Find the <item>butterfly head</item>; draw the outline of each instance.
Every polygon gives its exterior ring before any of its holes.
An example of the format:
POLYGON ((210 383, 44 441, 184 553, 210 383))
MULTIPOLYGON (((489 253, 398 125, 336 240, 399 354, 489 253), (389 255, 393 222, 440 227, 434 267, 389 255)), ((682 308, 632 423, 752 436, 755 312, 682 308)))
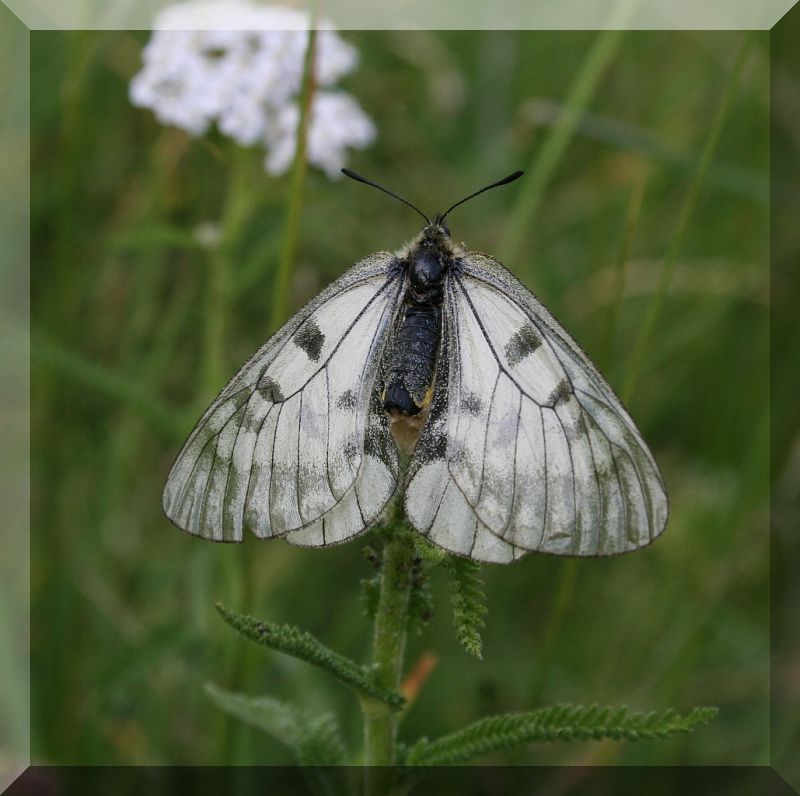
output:
POLYGON ((431 236, 442 237, 449 239, 451 234, 448 226, 444 221, 444 215, 440 213, 433 217, 432 222, 425 227, 423 231, 429 230, 431 236))
POLYGON ((341 168, 342 173, 355 180, 376 188, 403 203, 419 214, 426 222, 419 235, 397 253, 398 258, 407 267, 413 291, 419 300, 425 300, 430 296, 438 297, 444 274, 458 252, 451 241, 450 230, 443 221, 450 212, 472 198, 490 189, 510 183, 522 176, 523 172, 519 170, 498 181, 486 186, 455 203, 442 213, 437 214, 432 220, 415 205, 382 186, 346 168, 341 168))
POLYGON ((437 215, 431 223, 424 226, 416 240, 417 246, 431 250, 438 251, 444 253, 452 250, 452 244, 450 231, 446 224, 437 215))
POLYGON ((426 225, 408 248, 405 258, 412 287, 416 293, 421 296, 433 290, 437 290, 452 260, 453 248, 449 230, 438 218, 426 225))

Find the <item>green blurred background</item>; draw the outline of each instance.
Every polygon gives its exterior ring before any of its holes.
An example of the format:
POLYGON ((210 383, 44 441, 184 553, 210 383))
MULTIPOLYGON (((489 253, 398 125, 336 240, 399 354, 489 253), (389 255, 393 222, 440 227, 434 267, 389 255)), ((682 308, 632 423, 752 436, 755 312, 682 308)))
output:
MULTIPOLYGON (((371 574, 356 542, 329 550, 298 550, 279 541, 220 546, 181 534, 162 515, 159 496, 172 459, 200 413, 231 374, 268 337, 271 288, 280 250, 289 180, 265 175, 260 151, 239 149, 215 133, 201 140, 158 124, 150 112, 130 106, 126 92, 147 34, 123 32, 33 32, 31 41, 33 430, 32 629, 34 759, 68 763, 288 763, 291 757, 277 743, 224 717, 202 694, 204 681, 336 711, 354 749, 360 742, 360 715, 351 694, 309 666, 244 644, 213 612, 214 602, 309 629, 334 649, 362 660, 368 655, 371 629, 360 608, 358 580, 371 574), (223 244, 209 243, 208 231, 222 224, 223 244)), ((512 566, 484 566, 489 612, 483 662, 466 657, 451 632, 446 583, 434 580, 438 609, 430 627, 410 643, 409 663, 431 650, 441 659, 400 731, 405 739, 445 732, 490 711, 526 709, 559 701, 622 704, 643 710, 718 705, 720 717, 693 735, 660 742, 529 746, 495 763, 765 764, 769 750, 769 391, 769 39, 755 35, 700 194, 691 214, 629 407, 662 468, 671 500, 671 521, 663 538, 646 550, 616 559, 574 562, 533 554, 512 566)), ((432 212, 518 167, 530 170, 525 180, 464 205, 449 220, 453 234, 472 248, 509 255, 506 263, 549 306, 619 390, 623 388, 696 172, 744 35, 736 32, 385 32, 346 33, 361 52, 361 67, 343 83, 378 124, 378 142, 349 163, 432 212), (558 148, 558 123, 567 97, 576 97, 576 132, 558 148), (590 63, 600 36, 607 63, 590 63), (583 98, 572 90, 581 78, 592 88, 583 98)), ((373 191, 309 171, 290 313, 367 252, 396 248, 418 230, 415 214, 373 191)))

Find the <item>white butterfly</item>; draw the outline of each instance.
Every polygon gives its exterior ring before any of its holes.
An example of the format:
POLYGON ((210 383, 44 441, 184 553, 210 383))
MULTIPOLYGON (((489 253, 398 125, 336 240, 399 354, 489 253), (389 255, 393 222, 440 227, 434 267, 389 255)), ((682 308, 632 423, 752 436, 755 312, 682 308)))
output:
MULTIPOLYGON (((668 512, 664 485, 654 459, 626 410, 592 363, 543 305, 498 261, 453 243, 443 219, 451 209, 425 225, 419 236, 397 253, 379 252, 360 261, 301 310, 242 367, 202 417, 179 454, 166 483, 162 504, 169 519, 190 533, 220 541, 241 541, 247 528, 260 538, 281 537, 296 545, 328 546, 349 540, 377 522, 401 489, 407 520, 420 534, 444 549, 482 561, 509 562, 530 551, 579 556, 612 555, 644 547, 664 530, 668 512), (402 469, 399 448, 411 456, 402 469)), ((517 179, 520 171, 471 195, 517 179)), ((347 170, 348 176, 375 185, 347 170)))

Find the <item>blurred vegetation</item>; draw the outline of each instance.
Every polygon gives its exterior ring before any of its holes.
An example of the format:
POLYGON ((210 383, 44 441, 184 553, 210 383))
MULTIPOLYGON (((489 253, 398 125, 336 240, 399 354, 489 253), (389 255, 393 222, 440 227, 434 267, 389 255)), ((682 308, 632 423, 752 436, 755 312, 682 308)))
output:
POLYGON ((800 447, 797 429, 800 424, 800 403, 796 400, 800 387, 800 370, 797 365, 800 336, 797 309, 800 299, 800 273, 798 269, 800 200, 800 165, 797 154, 800 149, 800 52, 796 46, 800 30, 800 6, 796 5, 771 32, 772 67, 771 84, 771 111, 773 118, 770 155, 772 175, 795 187, 792 192, 773 191, 771 249, 772 283, 771 349, 772 379, 771 454, 773 487, 771 511, 772 528, 771 591, 772 669, 772 765, 796 791, 800 788, 800 756, 790 750, 800 748, 800 719, 797 708, 800 703, 800 681, 797 676, 800 659, 800 580, 797 576, 800 569, 800 447))
MULTIPOLYGON (((149 112, 131 107, 126 96, 145 33, 32 33, 32 239, 33 429, 32 634, 35 758, 58 762, 158 764, 290 763, 289 753, 257 731, 231 722, 205 695, 202 683, 275 697, 339 715, 355 747, 361 720, 347 693, 295 660, 244 646, 215 615, 214 601, 277 622, 298 623, 345 655, 364 660, 371 641, 359 598, 359 580, 371 574, 356 542, 329 550, 306 550, 250 538, 242 545, 216 545, 181 534, 162 516, 160 494, 171 460, 198 416, 227 378, 268 337, 272 289, 281 249, 289 179, 265 176, 259 151, 235 149, 217 133, 200 140, 157 124, 149 112)), ((629 405, 665 474, 671 501, 671 524, 653 547, 619 559, 572 561, 534 554, 511 566, 483 567, 488 606, 482 661, 464 654, 452 630, 446 580, 432 582, 437 611, 429 628, 410 640, 409 666, 433 651, 440 659, 403 725, 404 737, 437 736, 495 711, 528 710, 561 702, 629 705, 634 712, 717 704, 719 718, 693 735, 627 745, 611 742, 527 747, 495 763, 762 764, 768 760, 769 684, 769 168, 768 38, 756 34, 683 236, 629 405)), ((628 32, 614 38, 575 108, 573 129, 563 129, 563 110, 598 35, 592 32, 353 32, 363 63, 346 84, 377 122, 379 141, 350 164, 432 212, 518 167, 535 170, 541 151, 553 151, 532 216, 519 216, 524 181, 458 208, 449 225, 474 250, 514 250, 507 263, 551 308, 618 389, 622 388, 684 207, 743 38, 741 33, 628 32), (524 225, 517 239, 508 222, 524 225)), ((290 312, 356 261, 374 250, 396 248, 418 230, 415 216, 397 203, 350 182, 332 182, 313 169, 308 175, 290 312)))

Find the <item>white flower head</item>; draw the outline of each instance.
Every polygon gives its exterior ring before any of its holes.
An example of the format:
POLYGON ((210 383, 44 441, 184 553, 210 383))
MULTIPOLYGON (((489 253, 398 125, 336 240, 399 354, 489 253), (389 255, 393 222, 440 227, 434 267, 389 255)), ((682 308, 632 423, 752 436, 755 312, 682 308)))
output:
MULTIPOLYGON (((307 141, 307 157, 309 161, 324 170, 332 178, 337 178, 346 162, 347 147, 364 148, 373 142, 376 136, 374 124, 349 94, 339 91, 325 91, 317 93, 311 109, 307 141)), ((273 143, 265 161, 266 170, 273 174, 283 173, 289 166, 294 158, 297 127, 300 115, 297 103, 284 106, 276 117, 270 135, 273 143)))
MULTIPOLYGON (((205 134, 213 125, 242 145, 262 144, 267 150, 266 167, 273 175, 284 172, 292 162, 299 114, 297 95, 301 88, 310 17, 307 12, 279 6, 258 5, 248 0, 192 0, 166 8, 156 19, 154 34, 142 52, 144 67, 132 80, 129 94, 134 105, 151 108, 160 122, 179 127, 196 136, 205 134)), ((366 147, 376 136, 374 125, 352 96, 338 90, 325 91, 357 66, 358 52, 332 29, 329 23, 322 23, 316 41, 314 82, 321 88, 314 96, 309 123, 307 151, 308 161, 334 176, 345 162, 348 147, 366 147)))

